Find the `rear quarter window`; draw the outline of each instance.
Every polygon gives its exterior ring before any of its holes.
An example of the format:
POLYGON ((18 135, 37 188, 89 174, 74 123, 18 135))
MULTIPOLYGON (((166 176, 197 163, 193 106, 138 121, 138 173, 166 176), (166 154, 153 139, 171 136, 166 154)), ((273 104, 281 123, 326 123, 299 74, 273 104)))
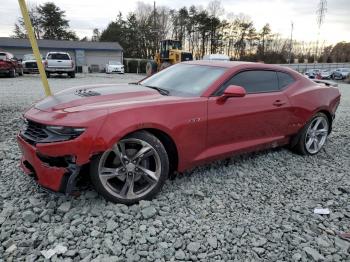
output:
POLYGON ((277 72, 278 81, 279 89, 282 89, 286 87, 295 82, 295 79, 290 75, 286 73, 281 72, 277 72))

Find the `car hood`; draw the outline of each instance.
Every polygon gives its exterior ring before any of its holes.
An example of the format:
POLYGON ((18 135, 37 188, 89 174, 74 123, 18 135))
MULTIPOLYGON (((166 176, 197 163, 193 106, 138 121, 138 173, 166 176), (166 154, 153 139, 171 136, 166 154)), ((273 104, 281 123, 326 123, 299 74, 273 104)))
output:
POLYGON ((50 112, 54 111, 73 112, 92 110, 116 108, 126 108, 138 106, 143 106, 150 103, 155 104, 175 99, 174 97, 164 96, 158 93, 158 91, 140 85, 120 84, 106 84, 104 85, 97 85, 76 87, 65 90, 44 99, 35 105, 35 108, 44 111, 50 112))
POLYGON ((22 63, 32 62, 36 62, 36 60, 34 59, 32 60, 23 60, 22 63))

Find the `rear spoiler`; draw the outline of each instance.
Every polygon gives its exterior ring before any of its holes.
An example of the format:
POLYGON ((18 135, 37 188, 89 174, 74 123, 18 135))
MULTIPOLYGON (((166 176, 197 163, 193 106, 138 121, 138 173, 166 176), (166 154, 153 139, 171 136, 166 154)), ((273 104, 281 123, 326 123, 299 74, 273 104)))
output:
POLYGON ((312 79, 313 82, 314 80, 314 82, 319 84, 323 84, 327 86, 338 87, 338 84, 332 81, 323 80, 317 79, 312 79))

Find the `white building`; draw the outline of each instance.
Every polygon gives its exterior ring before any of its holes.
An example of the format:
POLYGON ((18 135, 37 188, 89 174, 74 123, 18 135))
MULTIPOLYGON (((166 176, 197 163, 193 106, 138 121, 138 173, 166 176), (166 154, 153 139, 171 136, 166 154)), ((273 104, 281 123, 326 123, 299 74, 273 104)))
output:
MULTIPOLYGON (((45 57, 47 52, 52 51, 68 52, 75 62, 78 71, 80 71, 83 66, 87 66, 94 71, 101 71, 105 69, 105 66, 110 60, 123 62, 123 50, 119 43, 115 42, 95 42, 79 41, 57 40, 46 40, 38 40, 38 44, 41 54, 45 57)), ((4 51, 9 52, 19 59, 23 59, 23 55, 33 53, 28 39, 19 39, 4 37, 0 37, 0 48, 4 51)))

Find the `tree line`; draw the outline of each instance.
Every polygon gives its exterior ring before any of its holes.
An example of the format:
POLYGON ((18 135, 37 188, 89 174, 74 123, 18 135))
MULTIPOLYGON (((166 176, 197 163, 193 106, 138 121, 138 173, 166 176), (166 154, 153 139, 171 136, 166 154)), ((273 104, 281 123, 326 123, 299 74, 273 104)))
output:
MULTIPOLYGON (((296 41, 284 38, 272 30, 271 26, 267 23, 261 29, 257 29, 251 18, 243 14, 236 15, 226 14, 220 0, 212 0, 206 7, 198 6, 183 7, 178 9, 171 9, 165 6, 154 6, 138 1, 136 9, 125 16, 121 13, 117 14, 116 18, 103 30, 94 29, 92 38, 84 37, 80 41, 115 41, 120 43, 124 50, 124 57, 151 59, 159 47, 159 40, 168 38, 180 40, 184 50, 191 51, 196 59, 202 58, 205 54, 216 53, 227 54, 232 60, 261 61, 268 63, 286 63, 295 61, 304 62, 314 62, 315 58, 319 62, 350 62, 350 43, 341 42, 333 46, 326 46, 322 44, 317 48, 315 43, 296 41), (321 50, 316 56, 315 52, 317 49, 321 50)), ((30 15, 37 38, 48 39, 78 40, 76 34, 70 28, 64 12, 53 3, 49 2, 30 9, 30 15)), ((20 17, 14 27, 14 37, 26 38, 23 21, 20 17)))
MULTIPOLYGON (((35 6, 31 6, 29 9, 29 16, 31 20, 33 28, 34 33, 37 39, 46 39, 69 40, 78 40, 76 33, 70 29, 69 22, 66 18, 65 11, 62 10, 52 2, 48 2, 41 5, 35 6)), ((21 16, 14 25, 13 38, 26 38, 27 36, 24 21, 21 16)))

